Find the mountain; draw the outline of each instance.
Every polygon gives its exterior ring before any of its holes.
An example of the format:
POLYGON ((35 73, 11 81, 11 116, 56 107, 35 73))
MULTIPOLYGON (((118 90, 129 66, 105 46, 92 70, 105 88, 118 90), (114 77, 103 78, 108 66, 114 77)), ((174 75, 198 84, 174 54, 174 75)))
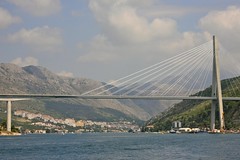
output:
MULTIPOLYGON (((54 117, 59 118, 68 117, 78 119, 89 119, 97 121, 113 121, 121 119, 136 120, 146 121, 146 120, 164 110, 167 106, 158 101, 148 101, 114 100, 94 100, 72 99, 34 99, 30 101, 22 101, 14 102, 13 107, 14 110, 21 109, 35 113, 41 113, 48 114, 54 117)), ((45 68, 40 66, 30 66, 22 67, 12 64, 0 63, 0 94, 61 94, 78 95, 103 85, 105 83, 85 78, 69 78, 58 76, 45 68)), ((5 107, 5 103, 1 103, 1 107, 5 107)))
MULTIPOLYGON (((145 129, 147 129, 146 126, 153 125, 152 131, 167 130, 171 130, 172 122, 177 121, 181 121, 183 127, 188 127, 192 128, 196 127, 209 128, 210 126, 211 103, 211 101, 195 100, 185 100, 177 104, 165 111, 151 119, 146 123, 145 129)), ((224 101, 223 105, 226 129, 240 129, 240 101, 224 101)), ((240 97, 240 88, 238 87, 240 82, 240 77, 234 77, 236 78, 226 79, 221 81, 223 97, 240 97)), ((211 86, 202 92, 201 95, 206 96, 211 96, 211 86)), ((218 107, 216 110, 216 127, 219 128, 219 118, 218 107)))

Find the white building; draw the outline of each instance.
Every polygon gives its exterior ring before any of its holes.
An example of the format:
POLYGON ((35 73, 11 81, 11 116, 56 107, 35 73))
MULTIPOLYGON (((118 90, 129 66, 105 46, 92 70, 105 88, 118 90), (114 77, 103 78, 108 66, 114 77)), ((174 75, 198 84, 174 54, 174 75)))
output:
POLYGON ((172 128, 181 128, 182 126, 181 122, 179 121, 174 121, 172 124, 172 128))

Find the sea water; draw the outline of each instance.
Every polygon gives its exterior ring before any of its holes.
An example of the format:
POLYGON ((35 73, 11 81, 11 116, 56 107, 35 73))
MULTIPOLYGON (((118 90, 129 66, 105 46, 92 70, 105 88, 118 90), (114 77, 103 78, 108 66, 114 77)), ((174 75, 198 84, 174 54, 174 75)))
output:
POLYGON ((227 160, 231 159, 236 160, 240 159, 240 134, 169 134, 139 133, 85 133, 81 134, 67 134, 63 135, 57 134, 45 134, 39 135, 35 134, 18 136, 0 137, 0 159, 7 160, 57 160, 61 159, 66 160, 109 160, 115 159, 118 160, 124 160, 128 159, 139 160, 187 160, 227 160))

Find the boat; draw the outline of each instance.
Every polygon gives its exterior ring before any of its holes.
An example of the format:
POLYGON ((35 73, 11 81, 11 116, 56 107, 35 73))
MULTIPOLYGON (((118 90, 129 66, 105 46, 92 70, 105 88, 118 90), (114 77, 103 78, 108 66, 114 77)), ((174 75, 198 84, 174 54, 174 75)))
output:
POLYGON ((168 132, 173 134, 176 133, 176 131, 172 129, 168 132))

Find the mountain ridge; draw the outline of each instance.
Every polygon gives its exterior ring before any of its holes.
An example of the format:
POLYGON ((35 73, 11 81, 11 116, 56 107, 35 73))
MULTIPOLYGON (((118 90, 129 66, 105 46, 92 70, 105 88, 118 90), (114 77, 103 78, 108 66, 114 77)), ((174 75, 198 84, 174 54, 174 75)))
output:
MULTIPOLYGON (((140 105, 133 101, 129 100, 120 101, 116 100, 94 100, 72 99, 54 99, 42 100, 37 99, 27 102, 17 102, 14 108, 29 109, 36 112, 56 112, 55 115, 69 116, 64 109, 58 111, 61 105, 68 107, 69 112, 76 116, 70 117, 79 119, 83 118, 88 119, 89 117, 95 120, 102 119, 116 120, 124 118, 135 120, 139 120, 144 121, 148 119, 152 116, 164 110, 167 106, 161 107, 160 101, 155 101, 140 105), (85 116, 81 111, 87 112, 85 116)), ((105 83, 93 80, 86 78, 72 78, 59 76, 53 73, 47 69, 43 67, 39 66, 32 66, 20 67, 16 65, 12 64, 0 63, 0 93, 5 94, 61 94, 78 95, 93 89, 101 86, 105 84, 105 83)))

